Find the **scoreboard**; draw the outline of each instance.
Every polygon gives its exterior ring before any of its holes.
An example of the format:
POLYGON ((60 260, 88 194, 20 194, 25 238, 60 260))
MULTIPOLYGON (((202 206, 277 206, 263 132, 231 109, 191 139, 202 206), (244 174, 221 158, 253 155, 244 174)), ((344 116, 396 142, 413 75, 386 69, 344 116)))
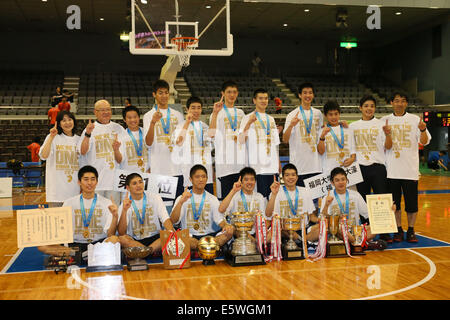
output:
POLYGON ((428 111, 423 113, 423 118, 424 122, 431 126, 440 127, 450 127, 450 112, 447 111, 443 112, 428 112, 428 111))

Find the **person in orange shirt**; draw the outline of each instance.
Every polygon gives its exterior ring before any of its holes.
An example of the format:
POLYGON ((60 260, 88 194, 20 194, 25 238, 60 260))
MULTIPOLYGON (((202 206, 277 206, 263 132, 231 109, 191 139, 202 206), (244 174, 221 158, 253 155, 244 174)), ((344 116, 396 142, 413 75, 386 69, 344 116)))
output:
POLYGON ((31 153, 31 158, 32 162, 40 162, 39 154, 40 148, 40 137, 35 137, 33 141, 30 145, 27 146, 27 148, 31 153))
POLYGON ((53 107, 48 110, 49 130, 50 129, 53 127, 54 127, 56 120, 58 112, 59 114, 60 109, 57 107, 53 107))
POLYGON ((70 107, 71 107, 69 102, 67 101, 67 97, 63 96, 62 101, 58 104, 58 108, 60 112, 61 111, 65 110, 70 112, 70 107))

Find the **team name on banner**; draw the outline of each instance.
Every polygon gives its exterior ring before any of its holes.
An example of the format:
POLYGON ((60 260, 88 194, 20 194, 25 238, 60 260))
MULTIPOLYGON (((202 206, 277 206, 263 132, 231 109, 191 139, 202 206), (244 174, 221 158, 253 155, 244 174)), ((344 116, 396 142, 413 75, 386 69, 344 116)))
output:
MULTIPOLYGON (((304 180, 305 187, 308 189, 313 199, 320 198, 326 196, 328 192, 333 189, 330 179, 330 175, 327 176, 323 173, 304 180)), ((349 180, 347 186, 351 186, 359 183, 363 181, 363 180, 359 164, 355 161, 351 166, 347 167, 341 167, 346 171, 348 180, 349 180)))
MULTIPOLYGON (((145 191, 147 191, 158 194, 162 197, 171 199, 175 199, 177 185, 178 181, 178 177, 167 176, 155 174, 147 173, 139 173, 142 177, 144 181, 145 185, 145 191)), ((125 180, 128 175, 134 173, 133 171, 119 170, 115 170, 114 177, 114 191, 126 192, 125 180)))

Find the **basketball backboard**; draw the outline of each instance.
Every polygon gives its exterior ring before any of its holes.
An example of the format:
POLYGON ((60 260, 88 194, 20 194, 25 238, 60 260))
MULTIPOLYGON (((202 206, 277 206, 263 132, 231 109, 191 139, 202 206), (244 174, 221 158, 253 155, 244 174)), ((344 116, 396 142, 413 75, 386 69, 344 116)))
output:
POLYGON ((134 54, 149 55, 178 55, 180 50, 180 41, 185 41, 184 45, 190 49, 190 55, 209 56, 230 56, 233 52, 233 38, 230 32, 230 5, 229 0, 216 0, 212 1, 198 0, 131 0, 131 8, 132 28, 129 39, 130 52, 134 54))

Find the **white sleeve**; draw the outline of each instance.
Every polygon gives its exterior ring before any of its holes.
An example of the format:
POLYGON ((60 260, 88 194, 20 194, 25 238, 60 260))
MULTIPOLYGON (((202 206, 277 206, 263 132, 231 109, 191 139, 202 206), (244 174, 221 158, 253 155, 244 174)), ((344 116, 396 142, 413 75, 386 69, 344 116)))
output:
POLYGON ((291 122, 293 117, 295 117, 291 114, 293 113, 289 113, 286 118, 285 123, 283 130, 283 134, 285 133, 291 122))
POLYGON ((108 207, 113 204, 112 203, 110 199, 105 198, 105 200, 103 204, 104 209, 105 207, 105 211, 104 215, 106 215, 105 225, 104 225, 103 229, 104 233, 107 233, 109 228, 110 228, 112 220, 112 214, 108 207))
POLYGON ((220 213, 218 209, 220 204, 218 199, 216 198, 211 198, 211 208, 213 219, 214 222, 218 225, 223 221, 225 220, 225 216, 221 213, 220 213))
MULTIPOLYGON (((180 211, 180 213, 178 221, 174 222, 173 223, 173 224, 177 224, 181 222, 183 217, 184 217, 185 213, 186 210, 184 205, 182 205, 180 211)), ((174 208, 176 207, 179 202, 180 200, 181 202, 181 194, 175 201, 173 207, 174 208)))
POLYGON ((315 208, 315 206, 313 200, 312 200, 310 192, 306 189, 305 191, 304 189, 305 195, 306 195, 304 200, 305 202, 305 207, 308 213, 308 214, 312 214, 314 212, 315 208))
POLYGON ((356 200, 356 205, 359 216, 360 215, 367 219, 368 219, 368 208, 366 203, 362 197, 358 192, 355 192, 356 200))
POLYGON ((277 193, 279 194, 277 194, 275 199, 274 208, 272 214, 272 218, 275 213, 279 215, 279 217, 281 213, 280 212, 280 201, 279 196, 280 198, 280 192, 277 193))
POLYGON ((348 137, 349 145, 349 149, 350 155, 355 154, 356 154, 355 144, 354 137, 353 129, 349 127, 348 131, 349 139, 348 137))
POLYGON ((50 152, 47 158, 43 158, 42 155, 43 148, 50 138, 50 134, 48 134, 45 139, 44 142, 41 147, 38 154, 41 160, 45 160, 51 157, 54 152, 54 140, 55 142, 54 138, 50 147, 50 152))
POLYGON ((156 208, 158 215, 159 219, 162 225, 168 219, 170 219, 169 215, 162 199, 159 195, 157 195, 154 197, 155 207, 156 208))

